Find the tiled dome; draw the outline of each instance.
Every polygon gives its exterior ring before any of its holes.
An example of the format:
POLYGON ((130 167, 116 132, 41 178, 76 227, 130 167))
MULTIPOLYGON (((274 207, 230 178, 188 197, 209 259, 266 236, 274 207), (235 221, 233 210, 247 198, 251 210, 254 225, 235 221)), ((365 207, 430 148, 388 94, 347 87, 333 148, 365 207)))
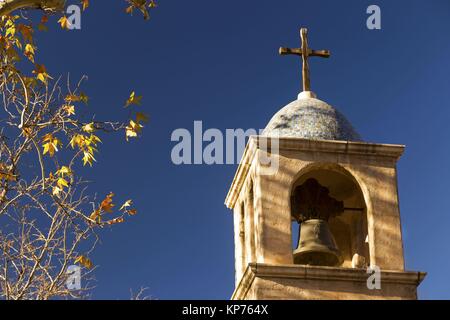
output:
POLYGON ((362 139, 349 122, 340 112, 328 104, 318 99, 311 97, 299 97, 299 99, 292 102, 283 108, 274 115, 263 132, 263 136, 272 136, 277 135, 281 137, 294 137, 317 140, 333 140, 356 141, 361 141, 362 139))

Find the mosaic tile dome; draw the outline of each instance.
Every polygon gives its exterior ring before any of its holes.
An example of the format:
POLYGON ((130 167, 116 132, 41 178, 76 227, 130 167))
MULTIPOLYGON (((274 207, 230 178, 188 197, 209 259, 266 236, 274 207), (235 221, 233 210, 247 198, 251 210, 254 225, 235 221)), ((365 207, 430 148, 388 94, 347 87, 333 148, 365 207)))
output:
POLYGON ((290 103, 275 114, 269 122, 263 132, 263 136, 271 136, 278 135, 281 137, 295 137, 316 140, 333 140, 356 141, 362 141, 361 137, 354 129, 348 120, 337 110, 325 102, 312 97, 303 97, 290 103))

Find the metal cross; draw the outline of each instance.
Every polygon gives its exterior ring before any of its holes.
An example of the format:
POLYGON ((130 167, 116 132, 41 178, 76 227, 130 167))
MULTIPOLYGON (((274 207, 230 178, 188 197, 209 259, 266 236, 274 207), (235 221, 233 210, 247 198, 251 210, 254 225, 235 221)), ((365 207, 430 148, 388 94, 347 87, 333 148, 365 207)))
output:
POLYGON ((301 44, 301 48, 288 48, 280 47, 279 52, 280 55, 297 55, 302 57, 302 73, 303 87, 303 91, 310 91, 310 79, 308 61, 308 57, 312 56, 316 56, 326 58, 330 57, 330 50, 313 50, 308 47, 307 34, 307 28, 300 28, 301 44))

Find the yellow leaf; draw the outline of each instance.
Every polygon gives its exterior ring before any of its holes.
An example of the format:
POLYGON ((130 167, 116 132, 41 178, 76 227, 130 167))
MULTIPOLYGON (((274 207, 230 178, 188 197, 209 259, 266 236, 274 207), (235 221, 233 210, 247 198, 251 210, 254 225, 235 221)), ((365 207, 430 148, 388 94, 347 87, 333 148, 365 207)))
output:
POLYGON ((45 75, 41 73, 40 72, 37 76, 37 79, 45 83, 46 81, 45 75))
POLYGON ((130 7, 127 7, 125 11, 127 12, 125 13, 132 14, 133 12, 133 8, 134 10, 133 6, 128 6, 130 7))
POLYGON ((102 202, 100 205, 100 211, 111 213, 114 206, 113 202, 112 204, 112 199, 114 195, 111 191, 102 202))
POLYGON ((9 26, 6 30, 6 34, 4 35, 7 37, 9 36, 14 37, 16 32, 16 28, 15 25, 13 25, 9 26))
POLYGON ((57 171, 57 175, 58 174, 62 176, 66 175, 64 174, 69 174, 71 173, 70 168, 66 167, 68 166, 63 166, 57 171))
POLYGON ((136 105, 140 105, 141 103, 142 96, 136 96, 134 90, 130 95, 130 96, 126 102, 125 108, 133 104, 136 105))
POLYGON ((73 94, 68 94, 65 98, 64 100, 68 103, 79 101, 79 97, 77 95, 73 94))
POLYGON ((82 129, 84 131, 88 133, 92 133, 95 129, 94 127, 94 123, 92 122, 90 123, 89 123, 83 126, 82 129))
POLYGON ((29 25, 19 24, 17 27, 17 28, 20 32, 21 33, 24 40, 30 43, 33 41, 32 32, 33 34, 33 28, 29 25))
POLYGON ((89 0, 81 0, 82 5, 83 7, 83 11, 87 9, 89 6, 89 0))
POLYGON ((83 93, 80 93, 80 101, 86 104, 88 104, 88 101, 89 99, 87 95, 83 93))
POLYGON ((28 43, 25 47, 25 49, 24 53, 30 61, 34 63, 34 49, 33 45, 32 45, 28 43))
POLYGON ((65 15, 59 19, 58 22, 64 30, 65 29, 69 29, 70 25, 70 24, 66 16, 65 15))
POLYGON ((25 54, 28 55, 34 55, 35 51, 33 45, 29 44, 26 44, 25 49, 25 54))
POLYGON ((132 202, 132 200, 130 199, 128 200, 121 206, 119 210, 121 211, 126 208, 131 206, 132 202))
POLYGON ((44 83, 46 83, 47 79, 48 78, 52 78, 47 74, 45 66, 43 65, 36 64, 35 66, 35 70, 33 70, 33 74, 36 74, 37 79, 38 79, 44 83))
POLYGON ((136 121, 137 123, 144 122, 148 122, 149 118, 148 117, 145 113, 139 112, 137 112, 136 115, 136 121))
POLYGON ((95 162, 96 160, 91 152, 88 151, 84 151, 83 154, 83 165, 85 165, 89 163, 90 166, 92 166, 94 160, 95 162))
POLYGON ((43 147, 43 154, 49 153, 50 156, 53 157, 54 153, 58 151, 58 146, 62 144, 61 143, 58 138, 53 137, 51 134, 48 134, 44 136, 43 141, 44 142, 43 147))
POLYGON ((101 142, 101 139, 97 136, 93 134, 91 134, 88 140, 88 144, 91 144, 95 146, 97 145, 97 143, 101 142))
POLYGON ((79 256, 75 259, 74 263, 78 263, 87 268, 87 269, 91 269, 93 265, 90 259, 84 256, 79 256))
POLYGON ((57 183, 58 187, 62 189, 64 188, 62 187, 68 187, 68 183, 64 178, 60 177, 59 179, 58 177, 57 183))
POLYGON ((125 211, 130 215, 132 216, 137 214, 137 210, 135 209, 132 209, 125 211))
POLYGON ((80 148, 82 148, 85 143, 85 137, 83 135, 79 134, 75 134, 72 138, 70 142, 71 147, 74 148, 77 146, 80 148))
POLYGON ((65 97, 65 101, 69 104, 73 102, 77 102, 80 101, 86 104, 88 103, 88 97, 86 94, 82 93, 78 94, 80 95, 70 94, 65 97))
POLYGON ((53 195, 56 196, 63 190, 57 186, 54 186, 52 192, 53 195))
POLYGON ((75 106, 73 105, 67 105, 63 106, 64 111, 70 116, 71 115, 75 115, 75 106))
POLYGON ((125 128, 126 132, 126 138, 127 142, 129 137, 130 138, 137 137, 138 135, 141 131, 143 127, 141 124, 137 123, 132 120, 130 120, 129 125, 125 128))
POLYGON ((11 166, 7 166, 6 164, 2 163, 0 163, 0 179, 4 179, 8 181, 15 181, 16 179, 16 177, 12 174, 11 170, 11 166))

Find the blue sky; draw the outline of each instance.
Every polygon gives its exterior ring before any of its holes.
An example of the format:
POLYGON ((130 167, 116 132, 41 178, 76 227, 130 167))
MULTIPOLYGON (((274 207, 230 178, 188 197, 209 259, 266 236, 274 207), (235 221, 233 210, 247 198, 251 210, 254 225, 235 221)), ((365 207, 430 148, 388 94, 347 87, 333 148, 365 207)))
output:
POLYGON ((121 199, 134 198, 139 213, 136 217, 103 233, 102 242, 91 257, 99 266, 93 298, 128 298, 130 289, 149 286, 149 294, 159 299, 228 299, 234 288, 234 264, 232 216, 223 203, 235 171, 236 165, 206 165, 174 166, 170 160, 172 130, 179 128, 193 129, 193 120, 202 120, 204 128, 263 128, 274 113, 297 96, 301 82, 298 59, 278 56, 278 46, 299 46, 298 30, 302 26, 309 27, 309 44, 316 49, 331 49, 331 59, 311 59, 312 87, 318 96, 343 112, 367 142, 407 144, 406 152, 399 162, 399 191, 407 269, 427 271, 428 275, 418 291, 421 298, 450 298, 450 218, 447 207, 450 155, 449 62, 450 2, 446 0, 378 1, 298 1, 218 1, 204 0, 182 1, 159 1, 159 7, 147 23, 138 15, 131 17, 125 14, 123 1, 93 1, 90 8, 82 17, 82 29, 78 31, 63 31, 54 24, 50 31, 39 35, 39 61, 45 63, 52 75, 70 73, 73 80, 84 74, 90 76, 84 90, 90 97, 89 109, 100 119, 119 119, 126 116, 122 107, 131 90, 143 95, 142 109, 152 117, 141 139, 126 144, 122 135, 105 140, 91 177, 95 180, 90 189, 104 195, 112 189, 121 199), (382 15, 382 30, 373 31, 366 29, 366 8, 371 4, 380 5, 382 15))

